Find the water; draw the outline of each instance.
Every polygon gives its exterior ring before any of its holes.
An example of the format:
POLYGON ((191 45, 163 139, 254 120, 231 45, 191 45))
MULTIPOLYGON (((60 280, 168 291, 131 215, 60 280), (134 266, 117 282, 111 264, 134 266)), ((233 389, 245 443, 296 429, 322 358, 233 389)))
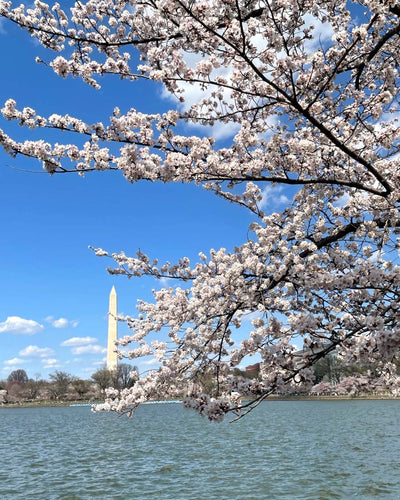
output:
POLYGON ((352 499, 400 499, 400 401, 265 401, 259 408, 237 423, 212 424, 177 404, 149 405, 139 408, 132 420, 107 413, 94 414, 86 407, 0 409, 0 499, 130 499, 177 500, 352 499))

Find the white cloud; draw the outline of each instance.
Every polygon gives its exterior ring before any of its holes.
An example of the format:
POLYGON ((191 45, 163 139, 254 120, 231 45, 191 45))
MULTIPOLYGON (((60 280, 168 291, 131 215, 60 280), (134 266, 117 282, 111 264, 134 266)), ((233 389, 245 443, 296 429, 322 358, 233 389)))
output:
POLYGON ((263 316, 264 313, 263 313, 259 311, 254 311, 250 312, 245 312, 242 317, 242 322, 246 322, 250 323, 255 319, 257 319, 263 316))
POLYGON ((286 204, 289 202, 289 198, 283 193, 284 187, 280 185, 276 186, 267 185, 262 191, 262 199, 259 203, 259 207, 264 210, 268 208, 271 209, 277 206, 282 204, 286 204))
POLYGON ((16 316, 8 316, 5 322, 0 322, 0 333, 7 333, 27 335, 32 335, 39 332, 43 330, 44 326, 33 320, 24 319, 20 317, 16 316))
POLYGON ((93 344, 99 341, 96 338, 88 336, 85 337, 73 337, 69 339, 68 339, 61 343, 61 346, 68 347, 85 346, 83 345, 93 344))
POLYGON ((50 323, 53 327, 61 329, 62 328, 66 328, 70 326, 74 328, 79 324, 79 320, 69 320, 65 318, 62 317, 57 319, 52 316, 47 316, 45 319, 46 322, 50 323))
MULTIPOLYGON (((98 361, 92 363, 92 365, 96 367, 99 366, 104 366, 106 363, 107 359, 105 356, 102 360, 98 361)), ((79 360, 80 362, 82 361, 80 360, 79 360)))
POLYGON ((350 199, 350 194, 347 192, 345 192, 342 196, 337 199, 333 204, 336 207, 343 208, 349 203, 350 199))
POLYGON ((67 327, 69 323, 67 319, 65 318, 60 318, 55 320, 54 320, 52 324, 55 328, 65 328, 67 327))
POLYGON ((107 350, 99 345, 88 344, 90 345, 81 346, 72 348, 71 351, 73 355, 90 354, 102 354, 107 352, 107 350))
POLYGON ((4 361, 4 365, 8 367, 10 367, 23 364, 27 361, 20 358, 14 358, 9 360, 4 361))
POLYGON ((305 26, 304 27, 308 28, 312 25, 314 27, 311 33, 313 38, 305 41, 304 46, 306 53, 310 54, 322 46, 326 48, 327 45, 331 45, 334 32, 332 25, 328 22, 322 23, 319 19, 314 16, 310 14, 306 14, 303 18, 305 22, 305 26))
POLYGON ((60 366, 58 360, 55 358, 47 358, 42 360, 43 364, 43 368, 48 369, 58 368, 60 366))
MULTIPOLYGON (((191 122, 186 123, 186 127, 195 130, 196 135, 201 135, 207 137, 211 137, 217 140, 224 140, 235 136, 240 129, 240 124, 231 122, 225 123, 216 120, 213 126, 207 126, 191 122)), ((181 84, 182 87, 185 87, 185 94, 184 92, 185 100, 183 105, 178 104, 182 111, 186 111, 191 108, 192 105, 211 94, 211 90, 207 91, 208 92, 196 88, 196 84, 192 85, 186 84, 181 84)), ((175 99, 175 97, 170 94, 165 90, 162 94, 163 98, 175 99)))
POLYGON ((230 138, 235 136, 239 131, 241 127, 239 123, 232 123, 234 122, 225 123, 216 121, 213 126, 204 126, 197 124, 188 123, 187 126, 195 128, 199 130, 199 132, 203 131, 202 134, 207 137, 211 137, 216 140, 222 140, 230 138))
POLYGON ((90 375, 92 375, 95 369, 91 366, 87 366, 84 368, 82 368, 81 372, 89 375, 88 379, 89 377, 90 379, 90 375))
POLYGON ((141 365, 150 365, 159 364, 159 361, 154 357, 150 358, 149 360, 143 361, 140 362, 141 365))
POLYGON ((162 287, 167 288, 169 288, 170 284, 170 279, 166 277, 162 277, 158 279, 158 280, 162 287))
POLYGON ((18 352, 20 356, 33 357, 40 357, 42 358, 53 355, 54 353, 53 349, 49 348, 39 348, 38 346, 30 345, 24 349, 18 352))
MULTIPOLYGON (((192 106, 204 99, 209 98, 216 87, 210 84, 205 90, 199 82, 191 83, 183 81, 178 84, 179 88, 184 91, 183 95, 184 99, 182 103, 177 100, 176 96, 171 94, 164 86, 161 95, 162 98, 171 100, 177 104, 180 110, 184 112, 190 110, 192 106)), ((221 140, 230 138, 236 135, 240 128, 240 124, 230 122, 226 123, 220 122, 216 120, 213 126, 206 126, 196 123, 188 122, 186 126, 196 129, 200 135, 212 137, 216 140, 221 140)), ((184 61, 189 67, 194 69, 197 63, 203 59, 202 54, 184 52, 184 61)), ((211 78, 215 78, 218 76, 226 77, 229 82, 234 68, 231 66, 214 69, 211 73, 211 78)), ((233 102, 228 88, 219 87, 219 91, 223 94, 224 101, 229 104, 233 102)), ((208 113, 203 116, 208 118, 208 113)))

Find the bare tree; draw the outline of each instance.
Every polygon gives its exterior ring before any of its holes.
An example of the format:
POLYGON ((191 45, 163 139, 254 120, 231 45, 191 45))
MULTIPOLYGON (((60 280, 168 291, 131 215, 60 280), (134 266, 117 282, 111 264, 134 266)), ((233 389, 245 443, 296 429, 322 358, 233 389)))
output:
POLYGON ((117 367, 118 385, 119 389, 129 388, 134 385, 138 378, 138 370, 136 366, 131 365, 127 363, 119 363, 117 367))
POLYGON ((78 394, 79 398, 82 398, 85 394, 89 392, 90 388, 90 381, 81 379, 76 377, 72 377, 71 384, 73 388, 78 394))
POLYGON ((113 380, 111 372, 105 367, 99 369, 94 373, 93 373, 91 377, 94 382, 98 385, 101 392, 104 392, 106 388, 107 388, 112 386, 113 380))
POLYGON ((64 399, 68 391, 69 386, 72 381, 72 376, 66 372, 57 370, 49 376, 51 383, 48 388, 50 393, 54 399, 64 399))
POLYGON ((17 383, 26 384, 28 381, 28 377, 26 371, 22 369, 18 369, 13 371, 12 371, 8 377, 7 381, 10 383, 17 383))

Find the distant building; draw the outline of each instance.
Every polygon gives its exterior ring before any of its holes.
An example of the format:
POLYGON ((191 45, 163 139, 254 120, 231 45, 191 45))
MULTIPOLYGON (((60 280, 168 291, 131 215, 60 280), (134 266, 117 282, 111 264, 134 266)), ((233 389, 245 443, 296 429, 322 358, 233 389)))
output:
POLYGON ((250 377, 254 377, 258 375, 260 371, 260 363, 255 363, 257 364, 250 365, 246 367, 245 366, 245 370, 246 376, 250 377))

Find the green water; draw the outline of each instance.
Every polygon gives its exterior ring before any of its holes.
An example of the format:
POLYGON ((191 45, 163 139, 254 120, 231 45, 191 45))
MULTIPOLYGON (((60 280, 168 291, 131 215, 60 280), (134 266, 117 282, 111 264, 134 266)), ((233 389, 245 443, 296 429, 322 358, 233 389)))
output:
POLYGON ((400 401, 266 401, 255 411, 237 423, 212 424, 177 404, 149 405, 139 408, 132 420, 107 413, 93 414, 88 407, 0 409, 0 499, 88 499, 93 498, 116 499, 204 500, 323 499, 400 499, 400 401))

